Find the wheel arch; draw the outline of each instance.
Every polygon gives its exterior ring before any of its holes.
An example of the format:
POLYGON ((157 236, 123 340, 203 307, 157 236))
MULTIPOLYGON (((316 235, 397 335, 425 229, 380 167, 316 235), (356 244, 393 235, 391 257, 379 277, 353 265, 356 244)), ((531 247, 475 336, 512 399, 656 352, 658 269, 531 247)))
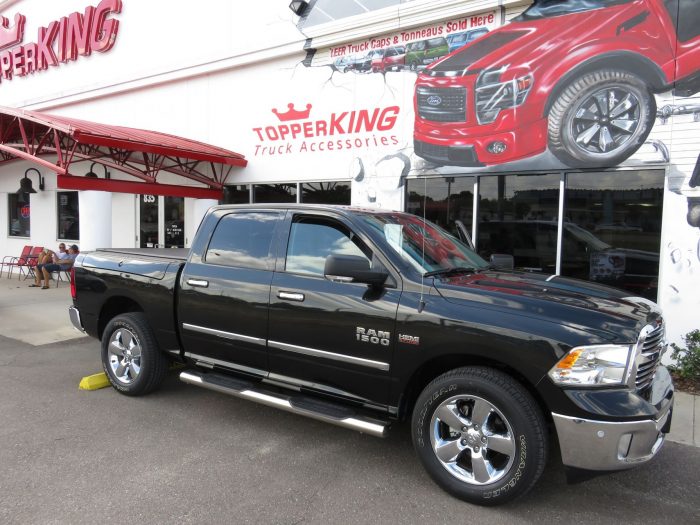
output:
POLYGON ((549 424, 552 420, 550 412, 544 400, 532 382, 515 368, 497 360, 477 355, 447 354, 432 359, 424 363, 412 374, 400 399, 398 417, 402 420, 409 419, 418 397, 425 387, 433 380, 440 375, 454 369, 469 366, 481 366, 493 368, 502 372, 513 378, 529 392, 541 410, 544 417, 549 424))
POLYGON ((144 312, 144 311, 140 304, 128 297, 124 296, 112 296, 104 304, 100 312, 98 322, 98 338, 101 339, 105 328, 111 319, 112 319, 118 315, 131 312, 144 312))
POLYGON ((652 94, 670 87, 664 74, 659 66, 644 56, 631 52, 621 51, 596 56, 576 66, 557 80, 547 99, 544 109, 543 117, 547 117, 552 106, 564 89, 576 78, 593 71, 604 69, 613 69, 630 73, 638 76, 647 83, 652 94))

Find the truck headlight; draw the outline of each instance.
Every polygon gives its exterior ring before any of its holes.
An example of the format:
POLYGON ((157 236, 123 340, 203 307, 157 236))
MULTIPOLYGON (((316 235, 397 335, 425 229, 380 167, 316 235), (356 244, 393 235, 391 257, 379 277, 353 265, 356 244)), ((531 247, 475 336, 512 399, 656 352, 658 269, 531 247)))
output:
POLYGON ((494 122, 501 110, 518 106, 524 102, 532 87, 535 78, 529 73, 504 82, 500 80, 502 74, 507 70, 508 66, 503 66, 496 69, 487 69, 480 74, 476 82, 475 97, 476 113, 479 124, 488 124, 494 122))
POLYGON ((564 386, 584 386, 624 385, 628 383, 635 345, 596 345, 594 346, 582 346, 573 348, 550 370, 548 375, 556 384, 564 386))

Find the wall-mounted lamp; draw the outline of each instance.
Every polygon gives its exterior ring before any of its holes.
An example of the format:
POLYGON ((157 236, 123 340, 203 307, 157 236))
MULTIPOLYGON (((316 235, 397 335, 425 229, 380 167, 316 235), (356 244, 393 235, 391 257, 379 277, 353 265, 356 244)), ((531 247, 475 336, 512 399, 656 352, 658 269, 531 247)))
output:
POLYGON ((290 10, 297 16, 302 16, 305 11, 309 5, 309 2, 302 0, 292 0, 289 6, 290 10))
MULTIPOLYGON (((93 170, 94 166, 100 163, 94 162, 90 165, 90 170, 85 175, 85 177, 94 178, 98 178, 98 176, 93 170)), ((108 171, 106 166, 102 165, 104 169, 104 178, 106 179, 110 179, 111 175, 108 171)))
POLYGON ((39 189, 43 191, 44 189, 44 179, 41 174, 36 168, 30 168, 25 171, 25 175, 20 181, 20 189, 15 193, 19 194, 36 193, 36 191, 33 187, 31 179, 28 176, 29 172, 33 171, 37 173, 39 178, 39 189))

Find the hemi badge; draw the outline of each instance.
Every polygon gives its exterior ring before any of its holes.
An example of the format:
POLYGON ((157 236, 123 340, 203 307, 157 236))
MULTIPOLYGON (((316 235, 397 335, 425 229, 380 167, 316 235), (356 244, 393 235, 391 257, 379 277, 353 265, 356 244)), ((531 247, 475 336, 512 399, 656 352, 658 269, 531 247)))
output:
POLYGON ((420 338, 421 337, 404 334, 398 334, 398 341, 401 343, 413 345, 419 345, 420 343, 420 338))

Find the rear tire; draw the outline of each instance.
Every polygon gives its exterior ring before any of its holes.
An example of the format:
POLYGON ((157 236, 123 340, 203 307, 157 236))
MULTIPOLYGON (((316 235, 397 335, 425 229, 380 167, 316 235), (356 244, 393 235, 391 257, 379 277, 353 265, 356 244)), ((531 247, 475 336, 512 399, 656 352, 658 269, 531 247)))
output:
POLYGON ((413 444, 421 463, 435 482, 453 496, 474 504, 489 506, 502 504, 526 493, 538 480, 545 466, 548 446, 545 422, 537 404, 525 388, 508 375, 494 369, 483 367, 466 367, 453 370, 438 377, 426 386, 416 402, 412 418, 412 432, 413 444))
POLYGON ((157 389, 161 384, 167 372, 168 366, 168 359, 160 350, 154 334, 143 313, 139 312, 133 312, 115 316, 107 325, 103 333, 101 356, 104 371, 113 387, 119 392, 126 395, 135 396, 145 395, 157 389))

